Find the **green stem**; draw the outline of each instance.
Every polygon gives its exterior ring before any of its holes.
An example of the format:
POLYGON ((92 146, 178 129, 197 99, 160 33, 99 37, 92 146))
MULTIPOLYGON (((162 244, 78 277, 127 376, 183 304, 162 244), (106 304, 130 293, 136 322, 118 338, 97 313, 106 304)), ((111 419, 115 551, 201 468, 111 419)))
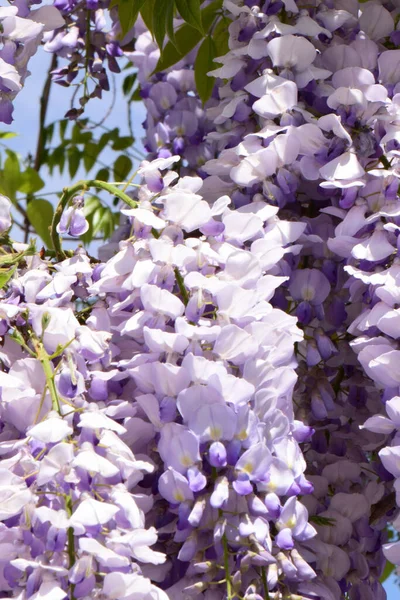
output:
POLYGON ((185 287, 184 283, 183 278, 177 267, 174 270, 175 275, 178 286, 181 293, 183 302, 185 306, 188 304, 189 300, 189 295, 186 288, 185 287))
POLYGON ((262 567, 261 570, 261 576, 264 590, 265 600, 270 600, 269 592, 268 587, 265 567, 262 567))
POLYGON ((233 600, 232 589, 232 584, 230 571, 229 566, 229 553, 227 539, 225 533, 222 537, 222 541, 224 552, 224 566, 226 582, 227 596, 227 600, 233 600))
POLYGON ((134 178, 135 178, 137 174, 137 170, 136 170, 129 179, 124 185, 122 189, 123 192, 127 191, 126 190, 132 182, 134 178))
POLYGON ((33 342, 36 353, 37 358, 40 360, 46 380, 47 386, 49 390, 52 402, 52 409, 56 411, 61 415, 60 403, 54 379, 54 375, 53 368, 50 358, 41 342, 37 342, 33 342))
POLYGON ((12 340, 16 342, 18 344, 26 351, 31 355, 29 356, 36 358, 36 355, 26 343, 23 337, 20 332, 16 329, 14 329, 14 330, 10 336, 12 340))
POLYGON ((54 215, 51 227, 51 237, 57 258, 63 260, 66 256, 61 246, 61 241, 56 229, 61 219, 62 215, 70 200, 81 191, 84 191, 90 188, 95 188, 104 190, 118 197, 125 203, 132 208, 137 208, 138 204, 131 198, 117 187, 109 183, 98 180, 81 180, 74 185, 68 188, 64 188, 62 195, 54 215))
MULTIPOLYGON (((72 527, 69 527, 67 533, 68 538, 67 539, 67 548, 69 560, 69 568, 72 568, 76 561, 75 540, 74 535, 74 531, 72 527)), ((66 496, 65 495, 66 511, 69 517, 71 516, 73 512, 72 499, 70 495, 66 496)), ((71 594, 71 600, 76 600, 74 594, 75 584, 70 584, 71 594)))
POLYGON ((385 156, 381 156, 379 159, 379 160, 385 168, 385 169, 389 170, 391 169, 391 165, 389 161, 385 156))

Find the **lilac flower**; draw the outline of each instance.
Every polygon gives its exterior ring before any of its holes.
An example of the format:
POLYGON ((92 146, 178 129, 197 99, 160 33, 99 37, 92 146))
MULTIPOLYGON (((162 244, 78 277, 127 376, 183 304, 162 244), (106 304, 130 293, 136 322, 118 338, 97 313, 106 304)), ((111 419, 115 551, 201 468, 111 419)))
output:
POLYGON ((83 206, 83 198, 78 197, 74 199, 74 204, 65 210, 57 227, 57 232, 61 234, 68 234, 74 237, 79 237, 88 231, 89 227, 89 224, 86 219, 83 211, 81 207, 83 206))

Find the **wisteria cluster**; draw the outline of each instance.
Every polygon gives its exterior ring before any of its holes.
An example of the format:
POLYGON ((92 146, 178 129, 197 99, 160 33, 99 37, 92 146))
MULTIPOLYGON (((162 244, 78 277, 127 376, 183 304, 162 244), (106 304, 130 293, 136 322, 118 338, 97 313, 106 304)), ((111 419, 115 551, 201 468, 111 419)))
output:
MULTIPOLYGON (((138 79, 141 85, 141 94, 147 113, 144 125, 146 132, 144 146, 149 154, 149 158, 166 157, 176 154, 181 155, 180 174, 201 173, 201 168, 204 163, 215 156, 216 146, 212 139, 206 137, 214 131, 215 126, 211 120, 206 118, 206 112, 196 92, 193 64, 195 51, 190 53, 166 72, 153 74, 160 56, 160 50, 148 30, 143 28, 143 24, 139 23, 135 28, 137 38, 134 52, 125 52, 125 56, 138 68, 138 79)), ((159 178, 152 183, 148 182, 153 192, 162 190, 159 178)))
MULTIPOLYGON (((262 580, 266 592, 283 590, 316 576, 302 556, 303 545, 317 534, 297 496, 313 489, 304 475, 305 465, 298 443, 310 438, 312 431, 293 417, 292 393, 296 380, 293 346, 303 338, 294 318, 268 303, 277 287, 288 278, 279 274, 275 258, 290 252, 303 227, 276 218, 277 209, 259 201, 236 211, 229 210, 230 198, 224 196, 210 206, 197 192, 203 184, 199 177, 178 177, 171 171, 165 172, 163 194, 154 194, 145 184, 140 189, 137 207, 123 210, 132 222, 132 235, 107 262, 93 266, 82 251, 55 266, 37 256, 28 257, 2 297, 3 361, 0 451, 2 455, 2 586, 16 597, 65 598, 133 598, 133 590, 140 589, 141 598, 165 598, 155 582, 172 598, 178 598, 183 587, 223 598, 220 588, 250 599, 262 580), (190 235, 199 229, 201 238, 190 235)), ((149 163, 163 172, 178 156, 149 163)), ((78 207, 70 218, 70 229, 79 230, 78 207)))
POLYGON ((120 73, 120 68, 116 59, 122 56, 121 43, 128 44, 133 36, 129 33, 120 39, 121 28, 117 16, 117 8, 110 8, 110 0, 85 0, 81 3, 76 0, 54 0, 53 5, 58 9, 65 20, 65 26, 55 28, 44 36, 44 50, 64 60, 63 65, 52 70, 52 79, 60 85, 67 87, 71 85, 77 86, 77 93, 82 88, 79 94, 79 108, 72 106, 66 116, 72 119, 76 119, 84 112, 84 108, 91 98, 102 98, 102 92, 110 90, 109 73, 120 73))
MULTIPOLYGON (((375 273, 386 272, 395 286, 391 269, 396 269, 398 199, 396 94, 398 54, 396 43, 397 8, 389 3, 316 4, 311 10, 294 3, 223 3, 232 20, 230 31, 230 53, 217 60, 223 65, 210 74, 220 78, 206 112, 211 132, 201 141, 214 145, 215 158, 199 166, 198 173, 204 178, 203 193, 209 202, 221 193, 229 194, 237 209, 261 200, 279 208, 279 216, 304 226, 299 251, 281 259, 280 268, 291 279, 279 286, 272 304, 297 315, 306 339, 298 346, 299 383, 294 393, 298 417, 316 429, 311 442, 304 450, 314 491, 302 500, 314 516, 319 535, 307 544, 314 557, 308 559, 318 574, 313 594, 328 597, 349 593, 349 598, 385 597, 379 581, 383 557, 379 552, 385 540, 384 526, 396 507, 389 502, 385 505, 396 476, 396 450, 381 449, 382 466, 377 459, 377 452, 385 443, 383 436, 396 430, 396 420, 390 422, 380 415, 384 402, 388 408, 396 402, 399 382, 394 380, 396 353, 396 330, 388 325, 397 308, 393 297, 385 306, 375 286, 386 281, 375 273), (368 317, 372 306, 377 319, 387 320, 385 331, 368 317), (375 374, 385 369, 391 376, 384 381, 375 374), (370 435, 367 430, 383 435, 370 435)), ((385 555, 393 562, 400 562, 397 543, 384 546, 385 555)))
POLYGON ((79 108, 71 107, 67 114, 69 118, 75 119, 83 113, 84 107, 91 98, 102 98, 102 92, 110 90, 109 73, 119 73, 120 69, 117 59, 123 55, 121 44, 127 47, 133 34, 128 32, 121 40, 121 31, 116 8, 109 9, 110 0, 55 0, 51 5, 45 4, 37 9, 42 0, 15 0, 10 6, 0 7, 0 122, 11 124, 13 109, 12 101, 22 88, 26 77, 30 74, 28 70, 28 63, 41 43, 45 51, 63 60, 63 65, 56 68, 57 63, 53 63, 52 79, 62 86, 74 85, 82 89, 79 95, 79 108))
MULTIPOLYGON (((400 566, 400 541, 388 542, 387 523, 400 533, 400 368, 399 158, 400 138, 400 7, 396 1, 318 0, 223 0, 223 18, 229 23, 229 50, 209 74, 217 79, 211 98, 204 107, 196 94, 193 66, 196 49, 167 71, 154 74, 160 51, 142 22, 135 24, 135 49, 124 54, 136 67, 147 114, 145 146, 149 154, 137 172, 143 180, 134 194, 119 193, 125 223, 95 261, 81 248, 68 256, 57 246, 55 259, 4 238, 15 270, 1 292, 0 509, 0 588, 4 598, 152 600, 197 598, 207 600, 385 600, 380 579, 386 559, 400 566)), ((11 101, 26 75, 26 61, 44 36, 45 48, 71 61, 58 75, 72 82, 88 35, 93 55, 84 67, 99 75, 99 89, 107 89, 103 60, 116 72, 119 25, 113 12, 112 33, 106 34, 102 11, 109 3, 58 1, 31 11, 28 2, 16 2, 2 14, 1 95, 9 123, 11 101)), ((68 208, 62 199, 53 230, 80 236, 88 229, 82 210, 84 196, 75 194, 68 208)), ((4 234, 11 226, 10 203, 3 196, 0 203, 0 228, 4 234)))
POLYGON ((0 122, 11 124, 13 108, 12 102, 23 86, 25 79, 29 73, 28 68, 28 62, 36 52, 44 36, 49 32, 64 25, 64 20, 59 10, 54 6, 44 6, 31 10, 30 5, 35 2, 15 1, 12 5, 0 7, 0 122))

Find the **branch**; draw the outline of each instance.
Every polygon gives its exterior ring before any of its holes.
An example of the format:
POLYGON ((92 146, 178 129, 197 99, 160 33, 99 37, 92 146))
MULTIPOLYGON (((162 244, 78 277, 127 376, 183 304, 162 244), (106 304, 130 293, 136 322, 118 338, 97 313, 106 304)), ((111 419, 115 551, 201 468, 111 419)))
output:
MULTIPOLYGON (((57 66, 57 55, 53 54, 50 66, 48 70, 47 75, 42 92, 40 100, 39 125, 39 131, 33 167, 38 174, 43 163, 43 156, 46 142, 45 135, 45 126, 46 118, 49 102, 52 79, 52 72, 57 66)), ((24 213, 24 243, 28 242, 30 230, 30 222, 26 212, 24 213)), ((27 197, 27 204, 33 200, 33 196, 29 195, 27 197)))
POLYGON ((33 167, 38 173, 43 163, 43 152, 45 148, 45 132, 44 134, 46 118, 49 102, 52 79, 52 72, 57 68, 57 55, 53 54, 52 60, 48 71, 46 80, 43 89, 40 101, 39 131, 39 133, 33 167))
POLYGON ((394 491, 387 496, 385 496, 378 502, 371 507, 371 518, 370 520, 372 526, 376 523, 384 516, 389 512, 396 508, 396 495, 394 491))

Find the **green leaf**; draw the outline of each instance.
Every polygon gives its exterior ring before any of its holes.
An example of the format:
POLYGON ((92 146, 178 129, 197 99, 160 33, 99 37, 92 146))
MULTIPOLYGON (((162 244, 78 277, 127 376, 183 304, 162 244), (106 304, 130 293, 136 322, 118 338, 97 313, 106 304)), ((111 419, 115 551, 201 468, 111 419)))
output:
POLYGON ((44 145, 48 144, 52 144, 51 143, 53 137, 55 125, 55 123, 51 123, 46 127, 44 129, 44 145))
POLYGON ((10 198, 10 200, 15 202, 16 198, 16 193, 19 187, 20 183, 20 176, 21 178, 20 170, 19 159, 16 153, 10 150, 6 150, 7 155, 7 159, 5 160, 3 172, 0 179, 0 185, 2 193, 10 198))
POLYGON ((229 26, 231 22, 229 19, 223 16, 218 22, 214 29, 212 36, 215 43, 216 51, 216 57, 223 56, 228 53, 229 49, 229 26))
POLYGON ((200 0, 175 0, 175 4, 178 10, 180 15, 184 20, 187 23, 199 31, 204 35, 200 5, 200 0))
POLYGON ((71 178, 75 178, 74 177, 79 169, 81 157, 81 153, 77 147, 73 146, 68 148, 68 162, 69 174, 71 178))
POLYGON ((92 133, 84 131, 82 127, 79 123, 75 123, 75 124, 72 131, 71 141, 76 144, 85 144, 90 141, 91 141, 92 137, 92 133))
POLYGON ((31 240, 27 249, 21 252, 15 253, 4 254, 0 254, 0 265, 11 265, 18 264, 20 260, 21 260, 26 256, 35 254, 36 250, 35 239, 31 240))
POLYGON ((152 22, 152 32, 157 43, 160 49, 162 49, 165 36, 166 32, 166 24, 168 13, 168 7, 172 5, 173 7, 173 0, 157 0, 157 8, 153 9, 152 22))
POLYGON ((173 1, 172 1, 167 4, 167 6, 165 16, 166 32, 171 43, 176 47, 176 43, 174 26, 173 24, 174 14, 174 10, 175 6, 173 1))
POLYGON ((53 217, 53 206, 47 200, 41 199, 32 199, 27 206, 27 213, 29 220, 37 234, 39 235, 47 247, 51 249, 53 246, 50 234, 49 228, 51 225, 53 217))
POLYGON ((12 132, 0 132, 0 139, 10 139, 15 137, 19 134, 12 132))
POLYGON ((21 175, 20 182, 21 182, 18 188, 19 191, 26 194, 33 194, 40 190, 44 187, 44 183, 42 179, 36 170, 30 167, 28 167, 21 175))
POLYGON ((3 289, 5 285, 6 285, 13 275, 16 270, 16 266, 12 269, 0 269, 0 289, 3 289))
POLYGON ((328 526, 332 527, 335 523, 335 519, 333 518, 320 517, 319 515, 314 515, 310 516, 309 521, 321 526, 328 526))
MULTIPOLYGON (((163 50, 154 72, 158 72, 163 71, 174 65, 190 52, 198 43, 202 38, 202 34, 195 28, 188 24, 183 24, 175 33, 176 47, 171 41, 166 45, 163 50)), ((216 13, 222 6, 222 0, 215 0, 201 10, 203 30, 208 31, 214 21, 216 13)))
POLYGON ((142 101, 143 99, 141 95, 141 90, 140 86, 138 86, 133 93, 130 99, 130 102, 133 102, 142 101))
POLYGON ((137 77, 137 73, 130 73, 132 74, 127 75, 124 80, 122 86, 123 92, 125 96, 128 96, 132 90, 132 89, 137 77))
POLYGON ((101 202, 99 198, 96 196, 89 196, 91 197, 86 197, 85 200, 83 210, 85 217, 87 218, 91 215, 101 206, 101 202))
POLYGON ((120 155, 116 160, 114 164, 113 170, 116 181, 124 181, 127 176, 128 176, 132 169, 132 161, 128 157, 124 155, 120 155))
MULTIPOLYGON (((153 28, 153 15, 156 11, 156 7, 155 0, 146 0, 146 2, 141 6, 140 13, 145 24, 148 29, 152 35, 154 35, 153 28)), ((157 0, 157 5, 158 3, 159 0, 157 0)))
POLYGON ((113 213, 109 206, 104 206, 98 198, 94 197, 89 199, 91 202, 89 206, 87 201, 85 201, 85 206, 84 210, 86 218, 89 223, 89 229, 81 238, 84 244, 89 244, 93 239, 96 236, 101 232, 103 239, 108 239, 112 234, 119 221, 120 213, 113 213))
POLYGON ((100 139, 96 142, 101 152, 103 150, 113 137, 113 135, 111 131, 110 132, 106 132, 101 135, 100 139))
POLYGON ((157 73, 165 70, 177 63, 192 50, 201 39, 201 33, 189 25, 185 24, 178 29, 175 36, 176 43, 175 45, 171 42, 167 43, 162 52, 159 60, 155 68, 154 73, 157 73))
POLYGON ((92 218, 92 233, 93 237, 101 230, 102 222, 105 213, 107 209, 102 205, 100 205, 97 210, 93 213, 92 218))
POLYGON ((146 0, 119 0, 115 3, 118 7, 118 15, 121 26, 122 31, 122 35, 125 36, 133 26, 135 23, 139 13, 142 7, 146 2, 146 0))
POLYGON ((101 150, 98 145, 94 142, 89 141, 85 146, 83 154, 83 159, 84 167, 88 173, 92 168, 96 162, 98 156, 101 150))
POLYGON ((119 213, 113 213, 109 207, 106 207, 100 222, 98 226, 97 233, 101 232, 105 240, 109 238, 112 234, 115 228, 115 227, 119 220, 119 213))
POLYGON ((110 170, 106 168, 101 168, 96 174, 95 179, 98 180, 107 182, 109 180, 110 176, 110 170))
POLYGON ((211 76, 206 74, 214 68, 213 60, 216 55, 216 49, 214 41, 211 36, 207 36, 202 43, 198 51, 194 66, 196 87, 201 100, 204 104, 210 97, 216 80, 211 76))
POLYGON ((81 236, 81 241, 85 244, 89 244, 92 240, 94 235, 93 232, 93 219, 95 214, 102 206, 100 199, 96 196, 85 197, 85 201, 83 209, 84 214, 89 224, 89 228, 87 232, 81 236))
POLYGON ((128 136, 122 136, 118 138, 117 138, 112 145, 112 149, 116 151, 119 151, 124 150, 132 146, 135 141, 134 137, 128 136))
POLYGON ((387 561, 386 562, 383 573, 382 574, 380 578, 380 582, 383 583, 389 578, 395 569, 395 565, 390 563, 391 562, 387 561))
POLYGON ((53 174, 54 167, 54 163, 53 158, 51 152, 47 149, 45 148, 42 153, 42 164, 45 164, 48 168, 51 175, 53 174))
POLYGON ((60 121, 59 120, 59 124, 60 136, 63 141, 64 140, 66 131, 69 121, 68 119, 64 119, 60 121))
POLYGON ((65 164, 66 154, 66 150, 64 145, 61 145, 54 149, 52 156, 52 159, 54 166, 58 166, 60 174, 62 174, 64 170, 65 164))

